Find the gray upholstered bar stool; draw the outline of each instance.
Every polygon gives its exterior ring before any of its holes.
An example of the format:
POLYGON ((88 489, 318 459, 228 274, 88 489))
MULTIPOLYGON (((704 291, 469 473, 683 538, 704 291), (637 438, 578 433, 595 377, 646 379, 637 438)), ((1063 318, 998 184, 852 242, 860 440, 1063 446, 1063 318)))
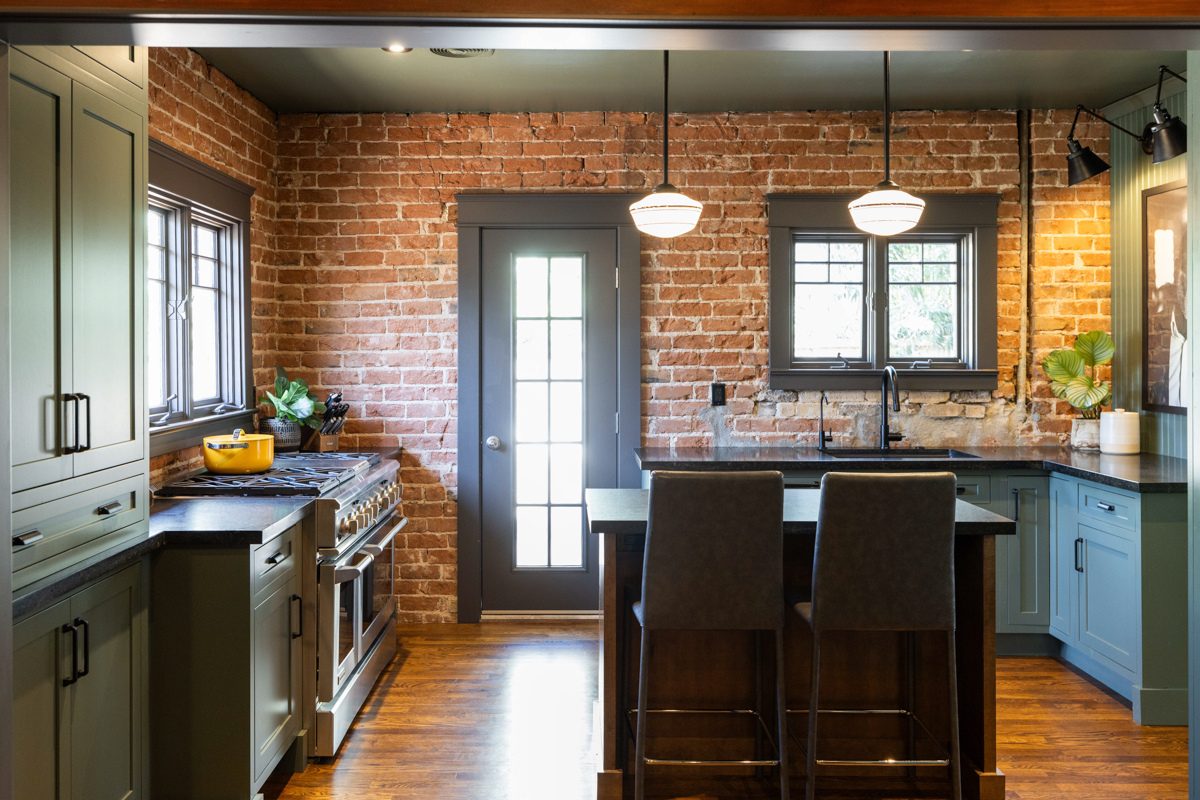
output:
POLYGON ((815 775, 817 766, 949 766, 954 800, 961 800, 961 787, 955 645, 954 561, 953 557, 956 480, 952 473, 882 474, 827 473, 822 480, 810 602, 795 603, 794 609, 813 631, 808 720, 806 800, 815 798, 815 775), (914 631, 945 631, 947 637, 950 732, 948 753, 913 712, 911 689, 904 709, 823 709, 818 706, 822 634, 831 631, 899 631, 908 633, 908 682, 912 686, 914 665, 912 638, 914 631), (909 759, 868 760, 821 759, 817 757, 818 719, 825 714, 864 714, 900 714, 909 718, 909 759), (913 725, 919 725, 946 757, 938 759, 916 759, 913 750, 913 725))
MULTIPOLYGON (((633 614, 642 627, 636 720, 635 799, 643 800, 647 764, 778 766, 783 800, 789 798, 783 646, 785 615, 782 554, 783 480, 780 472, 726 472, 708 473, 655 471, 651 477, 641 601, 633 604, 633 614), (647 696, 652 630, 727 630, 774 631, 775 635, 775 675, 777 760, 710 761, 648 758, 646 754, 647 716, 656 713, 707 713, 703 710, 649 709, 647 696)), ((755 715, 770 739, 770 734, 756 710, 730 710, 755 715)))

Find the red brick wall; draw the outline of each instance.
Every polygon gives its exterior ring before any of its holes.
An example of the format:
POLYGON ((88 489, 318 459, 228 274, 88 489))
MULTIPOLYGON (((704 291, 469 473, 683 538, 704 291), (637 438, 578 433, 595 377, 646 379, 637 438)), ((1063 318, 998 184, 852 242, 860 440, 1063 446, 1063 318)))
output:
MULTIPOLYGON (((451 621, 456 615, 456 207, 452 196, 463 191, 643 191, 660 178, 658 116, 639 113, 537 113, 533 114, 287 115, 278 118, 274 163, 266 166, 263 254, 256 260, 255 363, 260 383, 277 362, 323 391, 341 388, 352 406, 345 437, 350 446, 403 444, 407 514, 399 572, 401 615, 407 621, 451 621)), ((767 114, 672 115, 672 180, 706 205, 698 231, 667 242, 643 239, 643 440, 646 445, 815 441, 816 394, 766 390, 766 192, 857 191, 878 183, 882 166, 880 113, 782 112, 767 114), (730 383, 730 404, 718 413, 707 407, 707 384, 715 379, 730 383)), ((1027 410, 1013 407, 1020 324, 1019 206, 1016 113, 1005 111, 975 112, 905 112, 895 115, 893 177, 913 191, 1002 192, 998 300, 1000 385, 995 392, 909 393, 896 425, 923 444, 1049 443, 1070 430, 1070 410, 1051 397, 1038 367, 1041 355, 1084 330, 1109 327, 1107 180, 1102 178, 1075 189, 1065 187, 1065 135, 1069 112, 1033 113, 1034 219, 1028 362, 1032 398, 1027 410)), ((192 54, 172 50, 153 59, 173 79, 169 95, 212 101, 211 92, 241 100, 257 119, 273 120, 268 111, 192 54)), ((877 401, 863 393, 831 393, 833 424, 844 444, 874 435, 877 401)), ((1105 157, 1107 132, 1097 124, 1080 132, 1105 157)), ((174 130, 173 113, 162 107, 156 129, 174 130)))
MULTIPOLYGON (((413 524, 409 530, 400 590, 404 617, 413 620, 452 619, 455 611, 455 284, 455 193, 466 191, 642 190, 659 182, 657 118, 639 113, 540 114, 286 115, 280 118, 278 246, 281 359, 319 387, 344 387, 354 407, 349 433, 365 445, 401 440, 406 449, 405 479, 413 524)), ((643 256, 644 443, 650 445, 815 441, 816 396, 766 390, 767 288, 766 192, 863 190, 878 182, 882 168, 880 113, 785 113, 672 116, 673 181, 706 205, 698 231, 668 242, 645 238, 643 256), (717 414, 706 406, 709 381, 729 382, 731 403, 717 414)), ((1015 112, 904 112, 895 117, 893 177, 915 191, 1002 192, 999 331, 1001 385, 995 392, 909 393, 897 425, 924 444, 1054 443, 1071 425, 1030 360, 1034 399, 1027 414, 1015 414, 1013 372, 1018 362, 1020 307, 1018 156, 1015 112)), ((1063 111, 1034 114, 1035 201, 1034 312, 1029 332, 1037 355, 1079 329, 1108 326, 1107 188, 1102 181, 1084 188, 1065 189, 1063 111)), ((846 442, 872 436, 876 401, 860 392, 835 393, 832 422, 846 442)), ((1103 157, 1103 130, 1085 131, 1103 157)))
MULTIPOLYGON (((275 172, 277 130, 275 113, 192 51, 184 48, 149 48, 149 128, 150 136, 255 188, 251 206, 252 332, 256 384, 263 385, 273 380, 272 336, 278 315, 275 298, 274 251, 277 182, 275 172)), ((151 459, 152 482, 157 483, 202 466, 202 456, 198 447, 151 459)))

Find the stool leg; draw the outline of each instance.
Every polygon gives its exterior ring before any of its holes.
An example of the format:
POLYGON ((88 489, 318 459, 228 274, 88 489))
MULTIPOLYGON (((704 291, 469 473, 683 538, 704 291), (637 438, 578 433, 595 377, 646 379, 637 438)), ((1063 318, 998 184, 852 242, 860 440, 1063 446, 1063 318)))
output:
POLYGON ((950 629, 947 635, 948 657, 949 710, 950 714, 951 757, 950 761, 952 792, 953 800, 962 800, 960 745, 959 716, 958 709, 956 652, 956 638, 954 629, 950 629))
MULTIPOLYGON (((916 654, 915 637, 915 632, 909 631, 905 633, 906 645, 906 703, 905 710, 908 711, 907 728, 906 758, 913 761, 916 757, 916 736, 914 715, 915 709, 916 654)), ((909 767, 907 771, 909 778, 916 778, 916 767, 909 767)))
POLYGON ((642 628, 639 673, 638 709, 635 756, 635 800, 644 800, 645 764, 647 721, 647 695, 649 651, 649 630, 642 628))
POLYGON ((784 648, 784 628, 776 629, 775 642, 776 659, 775 674, 777 714, 777 728, 779 768, 779 776, 781 787, 781 800, 790 800, 788 745, 788 736, 786 716, 786 702, 784 648))
POLYGON ((808 738, 806 780, 806 800, 815 800, 815 791, 816 749, 818 728, 817 724, 819 715, 818 710, 820 659, 820 634, 814 630, 812 640, 812 655, 810 665, 810 695, 808 713, 808 738))

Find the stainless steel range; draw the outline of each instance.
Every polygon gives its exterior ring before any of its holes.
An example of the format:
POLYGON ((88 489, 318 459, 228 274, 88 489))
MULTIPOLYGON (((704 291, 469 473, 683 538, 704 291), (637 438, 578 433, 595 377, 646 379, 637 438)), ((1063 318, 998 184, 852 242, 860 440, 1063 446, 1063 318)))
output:
POLYGON ((269 471, 254 475, 219 475, 203 472, 162 487, 156 494, 161 497, 214 496, 277 496, 314 497, 314 522, 304 544, 305 556, 305 618, 317 618, 316 630, 304 631, 306 694, 311 702, 304 715, 310 732, 309 755, 334 756, 349 727, 378 678, 396 653, 393 537, 408 521, 401 513, 402 487, 397 478, 398 463, 371 453, 279 453, 269 471))

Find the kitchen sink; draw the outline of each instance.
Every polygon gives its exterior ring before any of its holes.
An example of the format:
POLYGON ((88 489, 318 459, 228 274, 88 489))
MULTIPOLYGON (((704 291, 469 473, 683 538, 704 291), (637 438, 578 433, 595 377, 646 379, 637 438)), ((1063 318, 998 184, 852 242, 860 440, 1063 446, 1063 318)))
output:
POLYGON ((925 460, 978 459, 980 456, 952 449, 924 448, 896 449, 885 450, 869 448, 848 448, 844 449, 828 449, 823 452, 827 455, 834 458, 865 460, 925 460))

